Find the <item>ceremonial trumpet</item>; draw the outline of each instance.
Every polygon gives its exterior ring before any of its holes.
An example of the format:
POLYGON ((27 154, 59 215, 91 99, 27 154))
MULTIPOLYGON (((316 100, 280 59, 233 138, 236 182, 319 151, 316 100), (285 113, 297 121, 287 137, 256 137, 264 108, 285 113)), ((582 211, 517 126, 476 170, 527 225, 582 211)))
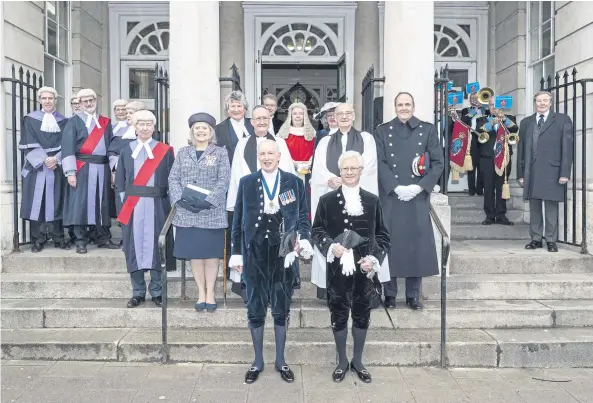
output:
POLYGON ((480 133, 478 137, 478 141, 480 144, 484 144, 488 142, 489 138, 489 134, 485 131, 484 131, 480 133))
POLYGON ((494 95, 494 91, 492 88, 488 87, 484 87, 479 90, 477 94, 477 98, 478 102, 484 105, 488 104, 490 100, 494 95))

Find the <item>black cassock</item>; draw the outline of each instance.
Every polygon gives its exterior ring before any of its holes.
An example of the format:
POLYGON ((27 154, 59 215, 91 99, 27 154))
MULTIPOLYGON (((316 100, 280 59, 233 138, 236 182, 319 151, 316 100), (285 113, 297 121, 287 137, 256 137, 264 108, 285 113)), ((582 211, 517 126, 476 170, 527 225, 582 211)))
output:
POLYGON ((61 149, 61 142, 64 129, 68 119, 56 112, 52 112, 61 131, 54 133, 41 131, 41 127, 44 111, 36 111, 31 113, 24 118, 19 145, 19 149, 23 151, 25 157, 21 174, 23 178, 20 215, 22 219, 39 222, 50 222, 62 219, 62 198, 65 179, 60 164, 62 156, 61 149), (48 169, 44 164, 47 157, 56 157, 59 162, 55 170, 48 169))
POLYGON ((367 241, 352 249, 356 266, 353 275, 349 276, 342 275, 342 267, 339 259, 335 258, 332 263, 327 263, 327 292, 333 331, 339 331, 346 328, 350 309, 352 313, 353 326, 362 329, 367 329, 369 325, 373 299, 382 285, 376 275, 371 279, 367 279, 367 274, 362 272, 357 262, 364 257, 371 256, 375 257, 380 265, 388 252, 390 245, 390 237, 383 221, 382 209, 378 197, 362 189, 359 190, 360 198, 363 209, 362 215, 349 215, 345 208, 345 199, 343 193, 343 186, 324 195, 320 199, 312 227, 312 238, 314 245, 318 247, 322 254, 327 257, 330 246, 336 242, 336 237, 348 230, 353 230, 367 241))
MULTIPOLYGON (((123 148, 120 154, 116 174, 115 189, 118 214, 129 196, 141 196, 134 209, 128 224, 122 224, 123 249, 126 257, 127 268, 130 273, 139 270, 160 270, 160 262, 158 248, 158 238, 161 230, 171 209, 168 193, 168 177, 174 161, 173 148, 168 146, 166 153, 147 183, 143 186, 132 185, 142 167, 149 159, 146 150, 142 149, 134 160, 132 154, 139 142, 133 141, 123 148)), ((175 270, 175 260, 172 253, 168 253, 167 270, 175 270)), ((167 241, 167 248, 172 250, 173 237, 171 231, 167 241)), ((157 144, 163 144, 151 139, 149 146, 154 150, 157 144)))
POLYGON ((109 118, 98 116, 98 121, 104 133, 96 144, 92 146, 85 143, 97 125, 93 118, 90 127, 86 127, 87 114, 83 112, 75 115, 69 119, 62 137, 62 166, 65 173, 69 171, 76 171, 77 186, 74 188, 67 184, 65 191, 63 222, 64 226, 73 225, 77 226, 96 225, 109 227, 111 223, 109 196, 109 189, 111 185, 111 173, 108 159, 115 159, 106 155, 112 139, 112 126, 109 118), (86 152, 87 147, 90 151, 86 152))
MULTIPOLYGON (((135 133, 132 127, 132 131, 134 134, 133 138, 128 138, 130 137, 123 138, 131 127, 125 121, 121 122, 112 122, 113 137, 107 152, 108 157, 114 156, 118 158, 124 147, 125 147, 132 141, 136 139, 135 133)), ((111 218, 117 218, 117 209, 115 201, 115 193, 113 187, 109 188, 110 208, 111 218)), ((118 159, 110 158, 110 168, 113 173, 117 167, 118 159)))

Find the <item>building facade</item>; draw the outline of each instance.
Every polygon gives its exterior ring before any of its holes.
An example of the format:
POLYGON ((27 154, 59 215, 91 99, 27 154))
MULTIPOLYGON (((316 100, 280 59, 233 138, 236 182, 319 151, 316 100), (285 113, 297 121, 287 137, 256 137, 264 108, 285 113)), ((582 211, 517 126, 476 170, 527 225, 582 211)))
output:
MULTIPOLYGON (((576 69, 580 79, 593 78, 593 42, 588 40, 593 33, 593 2, 532 1, 494 2, 483 1, 387 2, 326 1, 312 2, 287 1, 157 2, 63 2, 25 1, 0 3, 0 23, 2 77, 10 77, 12 64, 43 76, 45 85, 55 86, 60 95, 58 111, 70 116, 69 97, 80 88, 94 88, 100 99, 99 112, 111 116, 111 103, 118 98, 144 101, 148 108, 154 110, 154 70, 156 64, 169 71, 170 78, 171 142, 176 148, 186 143, 187 116, 198 110, 208 111, 219 120, 225 118, 222 101, 231 88, 231 83, 220 81, 220 77, 230 76, 230 67, 235 64, 241 76, 241 87, 252 105, 259 104, 264 93, 274 93, 279 98, 280 116, 297 98, 313 110, 326 102, 339 100, 354 103, 359 128, 362 115, 362 80, 370 67, 374 65, 376 77, 385 77, 385 83, 376 86, 376 96, 383 96, 383 121, 394 117, 392 101, 398 91, 411 91, 416 97, 416 116, 432 122, 434 105, 433 72, 447 65, 455 88, 464 88, 466 83, 476 81, 495 90, 497 95, 514 96, 513 112, 520 119, 533 112, 532 96, 540 87, 541 77, 576 69)), ((4 157, 0 170, 2 205, 2 250, 9 250, 12 244, 12 138, 3 135, 0 152, 4 157)), ((582 153, 583 132, 588 138, 588 160, 592 161, 593 96, 579 93, 576 124, 577 166, 581 167, 585 158, 582 153), (583 121, 581 100, 584 96, 588 112, 583 121)), ((589 238, 593 238, 593 162, 587 165, 586 190, 580 184, 575 195, 580 200, 582 190, 588 194, 587 218, 589 238)), ((11 87, 5 83, 2 87, 0 123, 8 133, 12 130, 10 97, 11 87)), ((527 210, 519 187, 512 181, 513 206, 527 210)), ((462 183, 452 186, 451 190, 465 190, 462 183)), ((579 210, 578 221, 583 219, 583 212, 579 210)))

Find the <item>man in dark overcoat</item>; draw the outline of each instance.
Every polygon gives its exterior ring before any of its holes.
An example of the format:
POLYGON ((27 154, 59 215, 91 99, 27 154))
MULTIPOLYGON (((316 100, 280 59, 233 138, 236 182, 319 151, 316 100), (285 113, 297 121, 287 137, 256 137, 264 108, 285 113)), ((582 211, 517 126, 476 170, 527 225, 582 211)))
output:
POLYGON ((397 95, 394 102, 397 117, 391 121, 378 126, 375 137, 377 146, 378 162, 379 194, 384 213, 385 220, 391 239, 391 247, 388 258, 383 262, 389 266, 391 281, 384 283, 385 307, 394 307, 397 293, 397 277, 406 277, 406 304, 413 309, 421 309, 420 292, 422 277, 435 275, 439 273, 436 250, 431 219, 429 214, 430 196, 444 169, 444 158, 437 131, 433 124, 420 120, 414 116, 414 100, 411 94, 402 92, 397 95), (422 175, 415 173, 413 168, 414 160, 424 155, 430 160, 430 164, 422 175))
POLYGON ((558 226, 558 203, 564 201, 564 195, 570 176, 573 159, 573 145, 574 139, 573 124, 569 116, 551 111, 552 97, 550 92, 540 91, 534 97, 536 113, 523 119, 520 124, 519 137, 518 164, 518 177, 519 183, 524 189, 524 199, 530 203, 530 230, 531 242, 526 245, 526 249, 543 248, 542 239, 544 235, 542 204, 545 204, 545 235, 548 252, 557 252, 558 226))
POLYGON ((311 228, 303 181, 295 175, 279 169, 280 153, 277 141, 265 139, 258 146, 257 151, 261 169, 241 178, 234 210, 234 220, 232 226, 232 255, 228 266, 241 273, 245 284, 248 325, 250 329, 256 359, 245 375, 245 382, 251 384, 257 380, 264 367, 263 352, 263 337, 267 309, 269 304, 274 322, 276 353, 275 368, 285 382, 294 382, 294 374, 284 359, 284 349, 294 282, 296 273, 294 267, 296 258, 299 253, 306 258, 312 256, 313 251, 309 241, 311 228), (285 234, 293 234, 300 237, 283 257, 280 256, 281 245, 285 246, 285 234))

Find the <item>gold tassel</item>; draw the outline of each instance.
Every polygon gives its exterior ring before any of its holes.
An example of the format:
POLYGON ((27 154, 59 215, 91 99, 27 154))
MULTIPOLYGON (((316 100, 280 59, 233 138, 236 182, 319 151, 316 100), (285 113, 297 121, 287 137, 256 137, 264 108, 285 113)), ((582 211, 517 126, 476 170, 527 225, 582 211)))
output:
POLYGON ((472 156, 468 154, 470 153, 466 153, 464 160, 464 164, 462 169, 465 171, 471 171, 473 170, 473 166, 471 157, 472 156))
POLYGON ((510 187, 507 181, 506 180, 502 187, 502 199, 506 200, 510 199, 511 195, 510 194, 510 187))
POLYGON ((452 177, 452 181, 459 181, 460 179, 460 175, 458 171, 454 169, 453 169, 451 173, 452 177))

